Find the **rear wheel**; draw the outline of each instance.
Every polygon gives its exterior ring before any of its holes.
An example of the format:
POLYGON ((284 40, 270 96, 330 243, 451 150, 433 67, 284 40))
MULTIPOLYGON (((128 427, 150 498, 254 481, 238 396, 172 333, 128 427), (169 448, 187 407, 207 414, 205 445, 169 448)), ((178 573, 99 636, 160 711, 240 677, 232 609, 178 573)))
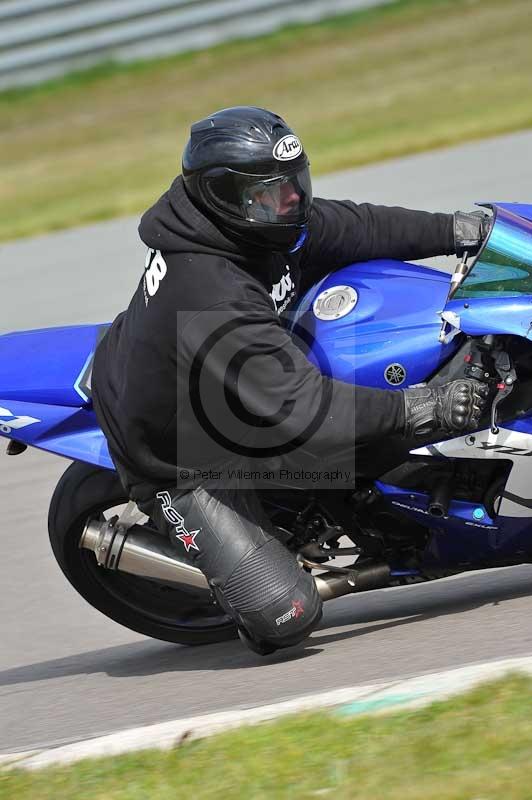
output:
POLYGON ((128 498, 115 472, 76 462, 65 471, 55 490, 51 501, 48 520, 50 541, 56 560, 70 583, 91 605, 116 622, 144 635, 170 642, 189 645, 213 643, 235 638, 237 634, 235 623, 216 604, 199 601, 192 595, 173 586, 117 571, 111 571, 98 566, 94 552, 79 547, 79 541, 87 520, 94 517, 107 518, 119 512, 119 507, 125 504, 128 498))

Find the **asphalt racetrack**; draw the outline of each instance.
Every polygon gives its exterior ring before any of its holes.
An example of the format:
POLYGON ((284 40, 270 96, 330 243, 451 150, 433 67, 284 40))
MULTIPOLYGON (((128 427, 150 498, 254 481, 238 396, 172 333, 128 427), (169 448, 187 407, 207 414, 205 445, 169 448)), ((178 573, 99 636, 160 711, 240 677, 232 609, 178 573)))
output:
MULTIPOLYGON (((1 515, 0 564, 0 753, 37 748, 146 724, 231 708, 246 707, 345 686, 440 670, 450 666, 532 653, 532 566, 465 575, 435 583, 344 598, 326 604, 323 624, 305 644, 263 659, 248 651, 238 641, 193 649, 146 639, 106 619, 80 599, 61 574, 49 548, 46 527, 47 506, 55 483, 67 464, 60 459, 34 450, 15 458, 0 454, 1 515)), ((35 327, 108 320, 126 305, 143 269, 143 251, 136 238, 136 220, 123 220, 1 246, 0 332, 35 327)), ((532 201, 532 133, 527 132, 435 153, 421 155, 315 180, 315 194, 437 210, 470 209, 475 200, 532 201)), ((438 263, 445 269, 450 261, 441 258, 438 263)))

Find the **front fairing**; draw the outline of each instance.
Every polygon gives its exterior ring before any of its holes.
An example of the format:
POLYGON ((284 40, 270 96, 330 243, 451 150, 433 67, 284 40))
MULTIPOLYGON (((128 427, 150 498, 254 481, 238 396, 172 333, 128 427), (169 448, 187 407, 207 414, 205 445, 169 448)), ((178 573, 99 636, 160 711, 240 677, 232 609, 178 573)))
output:
POLYGON ((466 277, 453 298, 446 305, 443 318, 468 335, 479 336, 490 334, 511 334, 532 340, 532 205, 512 204, 490 204, 494 214, 493 222, 490 234, 466 277))

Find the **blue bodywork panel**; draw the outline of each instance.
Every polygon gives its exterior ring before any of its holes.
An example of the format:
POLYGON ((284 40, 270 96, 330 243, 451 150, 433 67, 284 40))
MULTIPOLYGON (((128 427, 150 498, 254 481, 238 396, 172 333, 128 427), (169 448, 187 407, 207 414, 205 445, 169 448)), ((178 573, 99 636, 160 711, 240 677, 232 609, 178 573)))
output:
POLYGON ((471 336, 480 336, 488 334, 501 334, 505 333, 532 339, 532 297, 522 296, 523 297, 500 298, 477 298, 473 301, 469 300, 451 300, 445 308, 455 313, 460 318, 460 330, 464 333, 471 336))
POLYGON ((109 454, 106 440, 97 422, 93 409, 11 401, 5 401, 0 397, 0 434, 32 446, 72 459, 94 464, 109 469, 115 469, 109 454))
POLYGON ((428 570, 439 568, 456 569, 489 566, 490 562, 501 562, 522 552, 525 562, 532 553, 532 521, 530 517, 499 517, 492 519, 484 505, 454 500, 449 505, 448 515, 440 520, 430 517, 428 513, 429 498, 427 494, 385 484, 377 481, 377 487, 387 499, 393 512, 410 517, 419 524, 430 528, 431 535, 423 557, 422 567, 428 570))
POLYGON ((0 336, 0 434, 24 443, 73 459, 95 464, 110 469, 114 469, 105 438, 97 422, 90 399, 90 378, 92 361, 97 344, 108 325, 86 325, 27 331, 0 336))
POLYGON ((400 388, 426 380, 458 347, 459 339, 443 346, 438 340, 441 324, 439 313, 443 309, 448 292, 450 276, 446 273, 413 264, 389 260, 378 260, 348 266, 329 275, 303 297, 297 308, 291 328, 297 333, 299 325, 310 336, 312 343, 308 356, 326 375, 349 383, 384 388, 400 388), (319 320, 313 312, 313 302, 323 291, 337 286, 350 286, 357 292, 357 301, 352 311, 339 319, 319 320), (405 380, 396 387, 389 386, 384 377, 385 369, 392 363, 399 363, 405 369, 405 380))
POLYGON ((4 400, 12 399, 34 403, 77 407, 88 404, 89 400, 86 383, 91 361, 96 345, 107 326, 84 325, 18 332, 0 336, 0 395, 4 400))

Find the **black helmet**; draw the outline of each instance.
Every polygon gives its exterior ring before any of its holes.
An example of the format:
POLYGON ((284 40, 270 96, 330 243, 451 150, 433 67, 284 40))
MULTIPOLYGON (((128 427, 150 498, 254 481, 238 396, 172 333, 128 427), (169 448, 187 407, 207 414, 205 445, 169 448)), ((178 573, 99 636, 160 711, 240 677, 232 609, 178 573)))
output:
POLYGON ((221 110, 192 125, 190 139, 184 151, 182 169, 185 187, 188 194, 222 229, 252 245, 269 249, 294 252, 301 247, 306 237, 312 201, 312 193, 308 159, 299 140, 280 116, 261 108, 243 106, 221 110))

